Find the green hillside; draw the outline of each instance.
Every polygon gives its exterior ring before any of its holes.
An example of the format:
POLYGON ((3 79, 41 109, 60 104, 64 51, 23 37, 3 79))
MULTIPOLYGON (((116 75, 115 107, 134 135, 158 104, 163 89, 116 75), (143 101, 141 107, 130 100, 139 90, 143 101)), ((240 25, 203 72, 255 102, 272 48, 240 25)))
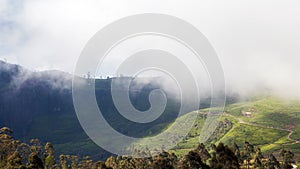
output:
MULTIPOLYGON (((0 122, 1 126, 8 126, 15 131, 13 136, 22 141, 27 142, 32 138, 39 138, 43 142, 52 142, 54 146, 59 153, 81 155, 79 156, 92 155, 96 159, 103 159, 111 155, 100 148, 91 141, 82 129, 77 119, 72 100, 71 83, 71 78, 69 74, 54 71, 46 72, 30 72, 17 65, 10 65, 0 61, 0 122), (26 80, 17 85, 15 79, 21 78, 25 71, 29 76, 26 80)), ((246 141, 258 146, 265 152, 271 152, 279 150, 282 146, 289 148, 300 157, 300 145, 298 141, 300 137, 300 101, 282 99, 275 97, 258 97, 241 102, 236 101, 237 97, 227 97, 227 106, 217 129, 212 135, 208 142, 213 143, 223 142, 229 145, 235 142, 240 146, 246 141)), ((186 128, 181 128, 174 130, 170 130, 180 107, 177 100, 174 100, 171 95, 167 96, 168 100, 165 111, 160 118, 150 123, 144 124, 134 123, 128 120, 118 113, 113 103, 110 91, 111 79, 98 79, 95 84, 97 101, 102 112, 105 118, 115 130, 125 135, 142 138, 152 136, 165 131, 172 136, 176 136, 186 128)), ((180 140, 184 139, 172 150, 178 154, 185 154, 199 143, 199 136, 205 122, 208 109, 204 109, 190 113, 179 118, 177 122, 182 125, 189 116, 197 115, 197 119, 190 132, 185 137, 181 136, 176 139, 180 140)), ((148 99, 149 93, 154 89, 160 87, 153 84, 144 86, 140 91, 132 90, 131 100, 133 105, 138 109, 142 111, 147 110, 150 106, 148 99)), ((208 98, 199 105, 204 108, 209 106, 210 99, 208 98)), ((149 144, 149 139, 146 143, 142 140, 137 144, 149 144)), ((156 143, 150 140, 151 145, 156 143)), ((162 141, 161 144, 169 144, 162 141)), ((123 78, 119 80, 127 80, 123 78)))
MULTIPOLYGON (((250 142, 256 146, 260 147, 264 153, 268 153, 273 152, 277 154, 279 149, 283 146, 288 149, 290 149, 296 154, 296 158, 300 160, 300 124, 299 126, 300 118, 300 102, 293 100, 286 100, 275 97, 265 97, 261 98, 256 98, 248 101, 227 105, 219 126, 209 141, 216 143, 222 142, 231 146, 235 141, 241 149, 245 141, 250 142), (230 120, 229 126, 223 124, 227 124, 230 120)), ((198 137, 205 120, 205 116, 202 115, 209 110, 205 109, 199 111, 198 119, 195 123, 197 127, 192 130, 183 141, 176 146, 172 151, 179 155, 184 154, 193 148, 192 147, 198 143, 198 137)))

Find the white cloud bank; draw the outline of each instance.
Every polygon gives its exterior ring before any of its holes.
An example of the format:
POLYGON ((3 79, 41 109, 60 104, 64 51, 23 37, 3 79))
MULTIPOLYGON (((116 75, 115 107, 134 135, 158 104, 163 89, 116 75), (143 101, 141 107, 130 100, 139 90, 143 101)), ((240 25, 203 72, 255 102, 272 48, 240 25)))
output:
POLYGON ((260 88, 266 88, 300 97, 300 79, 298 75, 300 71, 300 0, 264 0, 253 0, 203 1, 193 0, 189 1, 177 0, 169 0, 165 1, 157 0, 94 0, 90 1, 78 0, 52 0, 38 1, 34 0, 20 1, 0 0, 0 57, 19 64, 31 69, 43 70, 48 69, 57 69, 72 72, 82 49, 89 39, 102 27, 122 17, 140 13, 163 13, 173 15, 186 20, 196 26, 209 40, 215 48, 223 65, 227 83, 234 90, 245 93, 260 88))

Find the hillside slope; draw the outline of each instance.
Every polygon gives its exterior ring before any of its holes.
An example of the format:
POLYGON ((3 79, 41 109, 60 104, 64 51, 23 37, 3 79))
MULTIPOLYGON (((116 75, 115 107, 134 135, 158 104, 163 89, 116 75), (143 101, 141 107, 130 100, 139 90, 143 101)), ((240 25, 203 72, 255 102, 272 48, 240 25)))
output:
MULTIPOLYGON (((268 96, 266 97, 256 98, 248 101, 227 105, 219 126, 210 140, 215 143, 222 142, 230 145, 235 142, 242 148, 245 141, 247 141, 261 148, 263 152, 268 153, 272 152, 278 154, 279 149, 283 146, 286 148, 291 150, 296 153, 296 158, 300 160, 300 137, 299 133, 300 129, 300 102, 293 100, 286 100, 275 97, 268 96)), ((188 151, 193 148, 193 145, 197 144, 199 135, 201 131, 201 127, 205 121, 205 116, 202 115, 209 110, 203 109, 198 112, 199 116, 199 120, 196 120, 195 127, 186 138, 186 139, 175 147, 173 151, 180 155, 188 151)))
MULTIPOLYGON (((72 75, 58 71, 33 72, 20 66, 7 63, 0 61, 0 126, 9 126, 14 132, 16 138, 26 142, 33 138, 38 138, 43 142, 52 142, 59 153, 66 154, 73 154, 82 156, 87 155, 91 155, 96 159, 104 159, 111 155, 94 144, 87 136, 79 124, 74 108, 72 98, 72 75)), ((172 123, 176 117, 180 106, 177 101, 167 94, 167 104, 164 113, 157 119, 150 123, 143 124, 132 122, 123 117, 115 108, 111 95, 111 79, 96 79, 95 84, 97 101, 103 115, 114 129, 123 134, 136 137, 143 137, 151 135, 155 135, 172 123)), ((133 105, 138 109, 142 111, 149 109, 150 105, 148 97, 151 91, 161 87, 155 83, 151 83, 153 81, 160 81, 160 79, 154 78, 146 80, 150 83, 144 84, 137 90, 130 90, 130 98, 133 105)), ((199 106, 205 107, 209 105, 210 101, 209 97, 204 104, 199 106)), ((121 81, 129 78, 124 77, 119 79, 121 81)), ((121 85, 119 90, 126 90, 121 85)), ((139 85, 134 83, 132 85, 139 85)))

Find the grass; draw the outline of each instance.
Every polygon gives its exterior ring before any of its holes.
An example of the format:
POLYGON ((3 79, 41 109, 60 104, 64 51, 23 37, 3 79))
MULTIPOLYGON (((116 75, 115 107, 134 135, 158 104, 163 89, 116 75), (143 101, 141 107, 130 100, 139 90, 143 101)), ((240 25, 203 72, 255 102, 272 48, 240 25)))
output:
MULTIPOLYGON (((153 149, 150 147, 157 147, 157 145, 164 145, 173 144, 175 140, 165 140, 168 136, 172 136, 172 138, 174 138, 178 140, 185 140, 177 145, 181 146, 180 145, 184 146, 181 148, 189 148, 193 147, 198 144, 197 143, 197 137, 194 136, 198 135, 201 131, 201 129, 205 121, 205 120, 202 115, 198 115, 198 113, 196 112, 191 112, 179 118, 175 122, 171 124, 164 130, 164 134, 166 134, 162 137, 155 137, 157 136, 151 137, 147 137, 143 139, 142 139, 135 143, 135 147, 144 147, 146 146, 146 144, 149 149, 153 149), (181 134, 185 132, 183 132, 184 127, 191 127, 188 134, 184 137, 185 134, 181 134), (190 140, 193 138, 196 138, 191 142, 190 140)), ((177 147, 180 148, 182 147, 177 147)))
MULTIPOLYGON (((256 98, 249 101, 226 105, 225 112, 233 116, 224 116, 220 119, 224 120, 226 118, 233 123, 233 127, 223 136, 213 143, 223 142, 230 145, 235 141, 241 148, 245 141, 248 141, 252 144, 261 148, 264 153, 278 152, 282 147, 284 145, 295 153, 296 158, 300 159, 300 144, 288 145, 294 142, 287 138, 289 132, 277 129, 277 128, 290 129, 295 129, 294 133, 291 136, 292 139, 300 139, 300 125, 298 125, 300 121, 300 102, 292 100, 285 100, 275 97, 256 98), (263 126, 253 126, 246 124, 239 124, 239 118, 246 122, 261 125, 263 126), (244 117, 242 113, 243 111, 252 113, 251 117, 244 117), (268 128, 273 127, 275 128, 268 128)), ((172 152, 180 156, 186 153, 198 144, 198 136, 188 138, 178 144, 172 152)), ((201 119, 201 123, 197 121, 198 127, 204 124, 205 119, 201 119)), ((200 134, 198 130, 194 129, 190 132, 200 134)), ((206 112, 210 109, 204 109, 199 112, 206 112)))
POLYGON ((297 128, 296 126, 295 130, 291 136, 291 138, 296 140, 300 140, 300 119, 298 119, 297 128))
POLYGON ((176 156, 181 158, 188 154, 189 151, 191 151, 191 149, 178 149, 174 150, 170 150, 170 153, 174 153, 176 156))
POLYGON ((270 129, 266 128, 252 126, 241 124, 236 124, 236 126, 230 131, 221 139, 219 141, 230 145, 234 142, 235 142, 240 146, 242 146, 246 140, 252 144, 257 145, 263 145, 273 143, 284 137, 288 135, 288 132, 274 129, 270 129))
MULTIPOLYGON (((294 139, 300 139, 300 125, 298 125, 300 121, 300 103, 292 101, 285 101, 272 97, 268 97, 266 98, 261 98, 258 100, 254 100, 228 105, 225 107, 225 112, 233 116, 222 116, 221 121, 226 119, 232 122, 233 127, 224 133, 218 133, 217 140, 214 140, 213 143, 223 142, 230 145, 235 141, 241 148, 245 141, 249 141, 252 144, 261 148, 264 153, 278 152, 282 145, 292 143, 287 137, 289 132, 276 129, 272 129, 264 127, 254 126, 239 123, 239 118, 246 122, 262 125, 270 127, 271 126, 279 128, 294 128, 295 132, 290 136, 294 139), (252 117, 244 117, 241 112, 248 111, 252 112, 252 117)), ((45 132, 43 133, 31 133, 32 135, 45 135, 45 137, 50 134, 53 136, 60 136, 60 139, 67 140, 67 144, 54 144, 57 150, 67 154, 74 152, 74 146, 79 148, 76 152, 86 151, 96 153, 100 152, 98 147, 84 136, 78 133, 75 136, 73 132, 68 133, 64 133, 64 131, 72 131, 72 129, 65 128, 65 126, 74 126, 74 124, 66 124, 73 122, 72 117, 62 117, 65 119, 70 119, 66 121, 64 126, 55 126, 58 130, 53 130, 53 128, 46 129, 38 129, 39 126, 50 126, 57 119, 54 115, 52 120, 47 117, 39 117, 48 119, 43 120, 50 124, 42 124, 38 121, 34 121, 32 127, 36 128, 35 132, 45 132), (68 140, 71 138, 77 141, 68 140)), ((181 126, 188 126, 189 120, 188 120, 191 116, 198 115, 187 136, 179 139, 184 141, 179 142, 174 148, 169 151, 174 152, 177 156, 182 156, 195 147, 199 142, 199 136, 205 123, 206 119, 204 115, 195 111, 187 114, 177 119, 176 122, 181 126)), ((175 135, 181 132, 182 128, 172 128, 172 124, 169 124, 163 131, 170 135, 175 135)), ((161 140, 156 140, 156 142, 151 142, 151 139, 145 140, 136 143, 137 146, 144 146, 150 144, 166 144, 161 140)), ((300 144, 293 145, 286 145, 286 148, 290 148, 296 155, 296 157, 300 159, 300 144)), ((165 125, 156 125, 158 129, 165 127, 165 125)), ((199 112, 206 112, 210 109, 204 109, 199 112)), ((55 143, 56 137, 52 140, 48 140, 55 143)), ((215 109, 211 109, 212 112, 215 109)))
POLYGON ((274 97, 267 97, 262 99, 253 101, 235 104, 229 106, 226 110, 229 113, 235 116, 240 117, 245 121, 258 124, 269 126, 284 128, 291 128, 297 126, 300 116, 300 103, 293 100, 289 101, 274 97), (251 112, 253 117, 249 118, 243 117, 242 112, 247 111, 251 112))

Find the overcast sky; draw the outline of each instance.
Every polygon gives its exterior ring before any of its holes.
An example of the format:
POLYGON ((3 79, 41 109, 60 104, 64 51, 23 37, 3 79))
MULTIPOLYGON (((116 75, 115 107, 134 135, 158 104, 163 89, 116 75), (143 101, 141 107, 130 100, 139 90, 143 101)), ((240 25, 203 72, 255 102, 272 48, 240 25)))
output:
POLYGON ((83 0, 24 0, 0 0, 0 58, 5 59, 9 62, 17 63, 30 69, 37 70, 57 69, 69 72, 73 72, 78 57, 85 44, 96 32, 106 25, 125 16, 142 13, 160 13, 172 15, 183 19, 197 27, 208 39, 216 50, 224 69, 227 85, 233 85, 239 90, 254 88, 258 86, 273 89, 281 92, 290 93, 296 96, 300 96, 300 81, 299 77, 300 67, 300 0, 228 0, 224 1, 176 0, 93 0, 89 1, 83 0))

